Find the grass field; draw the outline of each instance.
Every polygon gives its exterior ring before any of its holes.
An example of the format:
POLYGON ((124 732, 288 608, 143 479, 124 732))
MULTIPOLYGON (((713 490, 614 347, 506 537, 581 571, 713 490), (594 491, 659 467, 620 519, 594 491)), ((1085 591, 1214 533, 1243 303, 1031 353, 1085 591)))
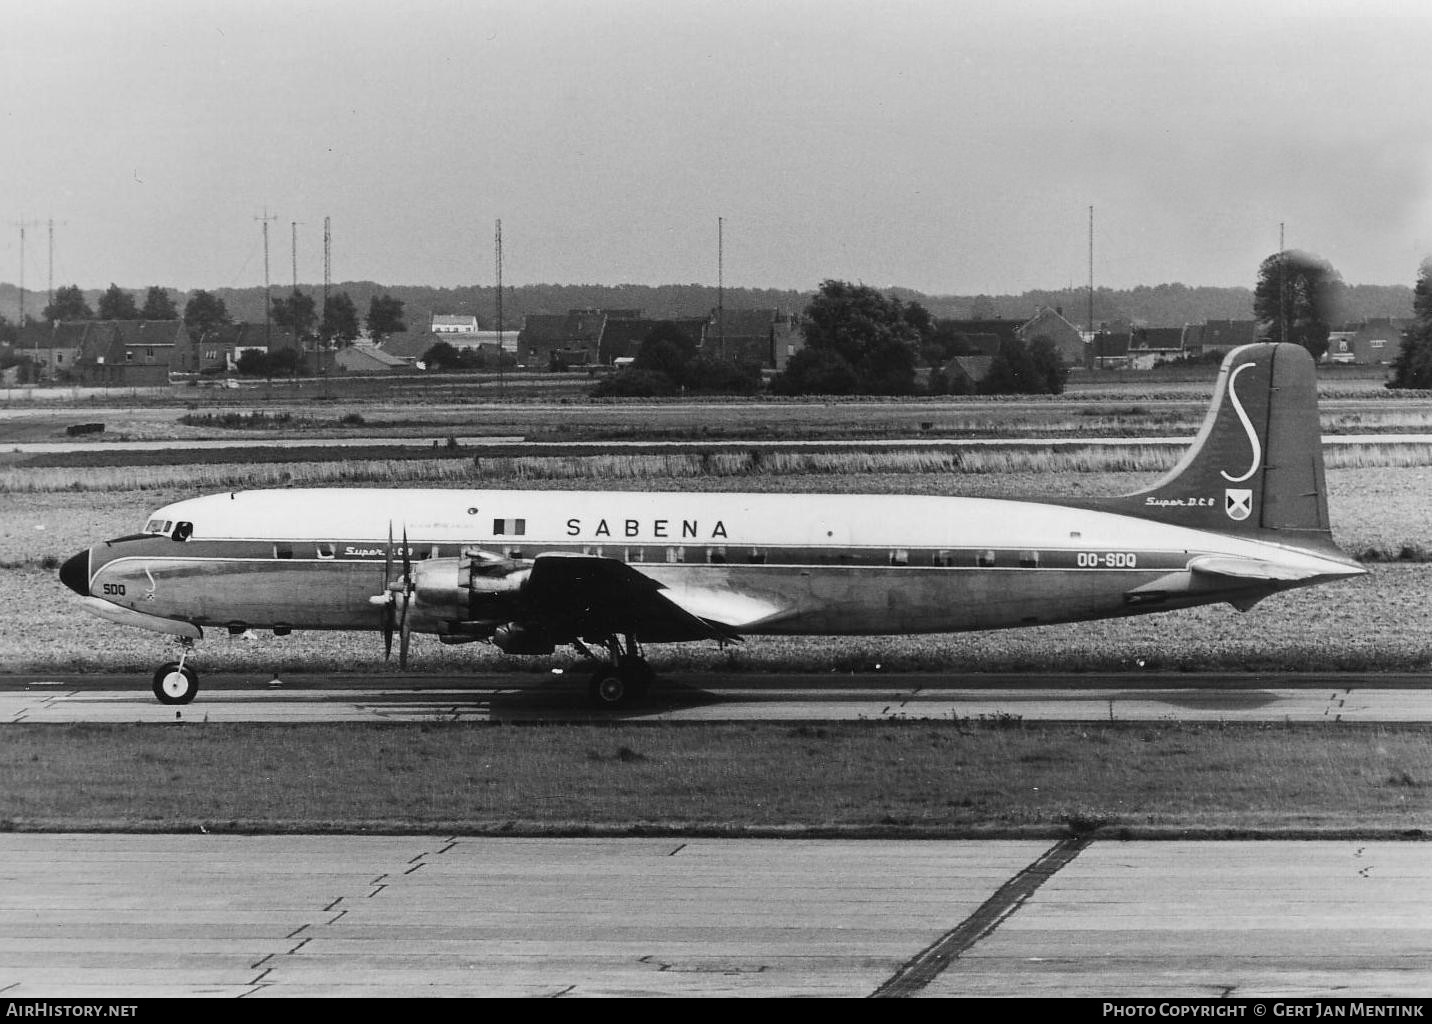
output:
POLYGON ((1426 727, 1259 726, 1162 724, 1141 726, 1027 725, 1011 721, 866 723, 827 726, 762 724, 668 728, 633 726, 327 725, 7 726, 0 752, 0 828, 331 831, 541 832, 650 831, 713 832, 859 830, 881 834, 981 834, 1104 830, 1110 835, 1193 830, 1233 834, 1379 831, 1421 836, 1432 828, 1432 735, 1426 727))

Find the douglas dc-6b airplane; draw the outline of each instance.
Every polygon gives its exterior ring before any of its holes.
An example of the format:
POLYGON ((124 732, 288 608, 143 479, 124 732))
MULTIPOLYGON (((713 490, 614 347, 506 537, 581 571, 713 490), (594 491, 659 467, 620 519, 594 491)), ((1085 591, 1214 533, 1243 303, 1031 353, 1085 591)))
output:
POLYGON ((142 533, 101 543, 66 560, 58 575, 91 612, 114 622, 175 636, 181 657, 155 671, 153 691, 164 704, 188 703, 198 690, 198 676, 186 660, 203 627, 248 629, 381 630, 390 654, 396 633, 404 665, 412 631, 435 634, 446 643, 489 641, 508 654, 545 655, 562 645, 605 651, 589 689, 598 706, 618 707, 642 696, 653 678, 642 651, 645 644, 705 640, 723 643, 758 634, 860 635, 966 631, 1115 617, 1224 601, 1243 611, 1280 590, 1358 575, 1364 571, 1335 546, 1329 529, 1313 360, 1299 345, 1256 344, 1232 350, 1222 365, 1210 410, 1190 450, 1169 473, 1146 490, 1122 497, 1001 499, 926 496, 369 489, 289 489, 225 493, 181 501, 154 511, 142 533))

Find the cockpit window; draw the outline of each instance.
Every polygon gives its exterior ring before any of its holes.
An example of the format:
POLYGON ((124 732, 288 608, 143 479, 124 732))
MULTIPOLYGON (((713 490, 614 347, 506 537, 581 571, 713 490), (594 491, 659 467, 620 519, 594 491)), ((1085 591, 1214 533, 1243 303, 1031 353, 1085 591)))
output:
POLYGON ((187 540, 193 534, 193 523, 182 521, 175 525, 172 535, 173 540, 182 542, 187 540))
POLYGON ((147 534, 155 534, 162 533, 164 528, 164 521, 160 519, 150 519, 144 528, 143 532, 147 534))

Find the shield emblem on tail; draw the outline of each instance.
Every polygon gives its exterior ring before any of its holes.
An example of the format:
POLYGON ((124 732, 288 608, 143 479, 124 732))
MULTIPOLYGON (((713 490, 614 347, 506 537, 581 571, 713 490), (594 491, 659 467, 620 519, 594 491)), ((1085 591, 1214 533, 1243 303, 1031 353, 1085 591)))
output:
POLYGON ((1252 489, 1234 489, 1230 488, 1225 490, 1225 510, 1228 517, 1235 521, 1243 521, 1251 515, 1252 507, 1252 489))

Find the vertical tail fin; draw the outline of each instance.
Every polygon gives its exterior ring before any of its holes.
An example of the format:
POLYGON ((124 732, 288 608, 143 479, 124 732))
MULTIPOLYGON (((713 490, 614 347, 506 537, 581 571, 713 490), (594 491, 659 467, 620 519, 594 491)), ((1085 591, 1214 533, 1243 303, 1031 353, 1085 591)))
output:
POLYGON ((1243 346, 1228 353, 1221 367, 1210 408, 1191 448, 1169 473, 1145 490, 1113 500, 1103 507, 1126 514, 1221 533, 1256 535, 1312 549, 1332 546, 1318 415, 1315 364, 1306 350, 1297 344, 1264 344, 1243 346))

